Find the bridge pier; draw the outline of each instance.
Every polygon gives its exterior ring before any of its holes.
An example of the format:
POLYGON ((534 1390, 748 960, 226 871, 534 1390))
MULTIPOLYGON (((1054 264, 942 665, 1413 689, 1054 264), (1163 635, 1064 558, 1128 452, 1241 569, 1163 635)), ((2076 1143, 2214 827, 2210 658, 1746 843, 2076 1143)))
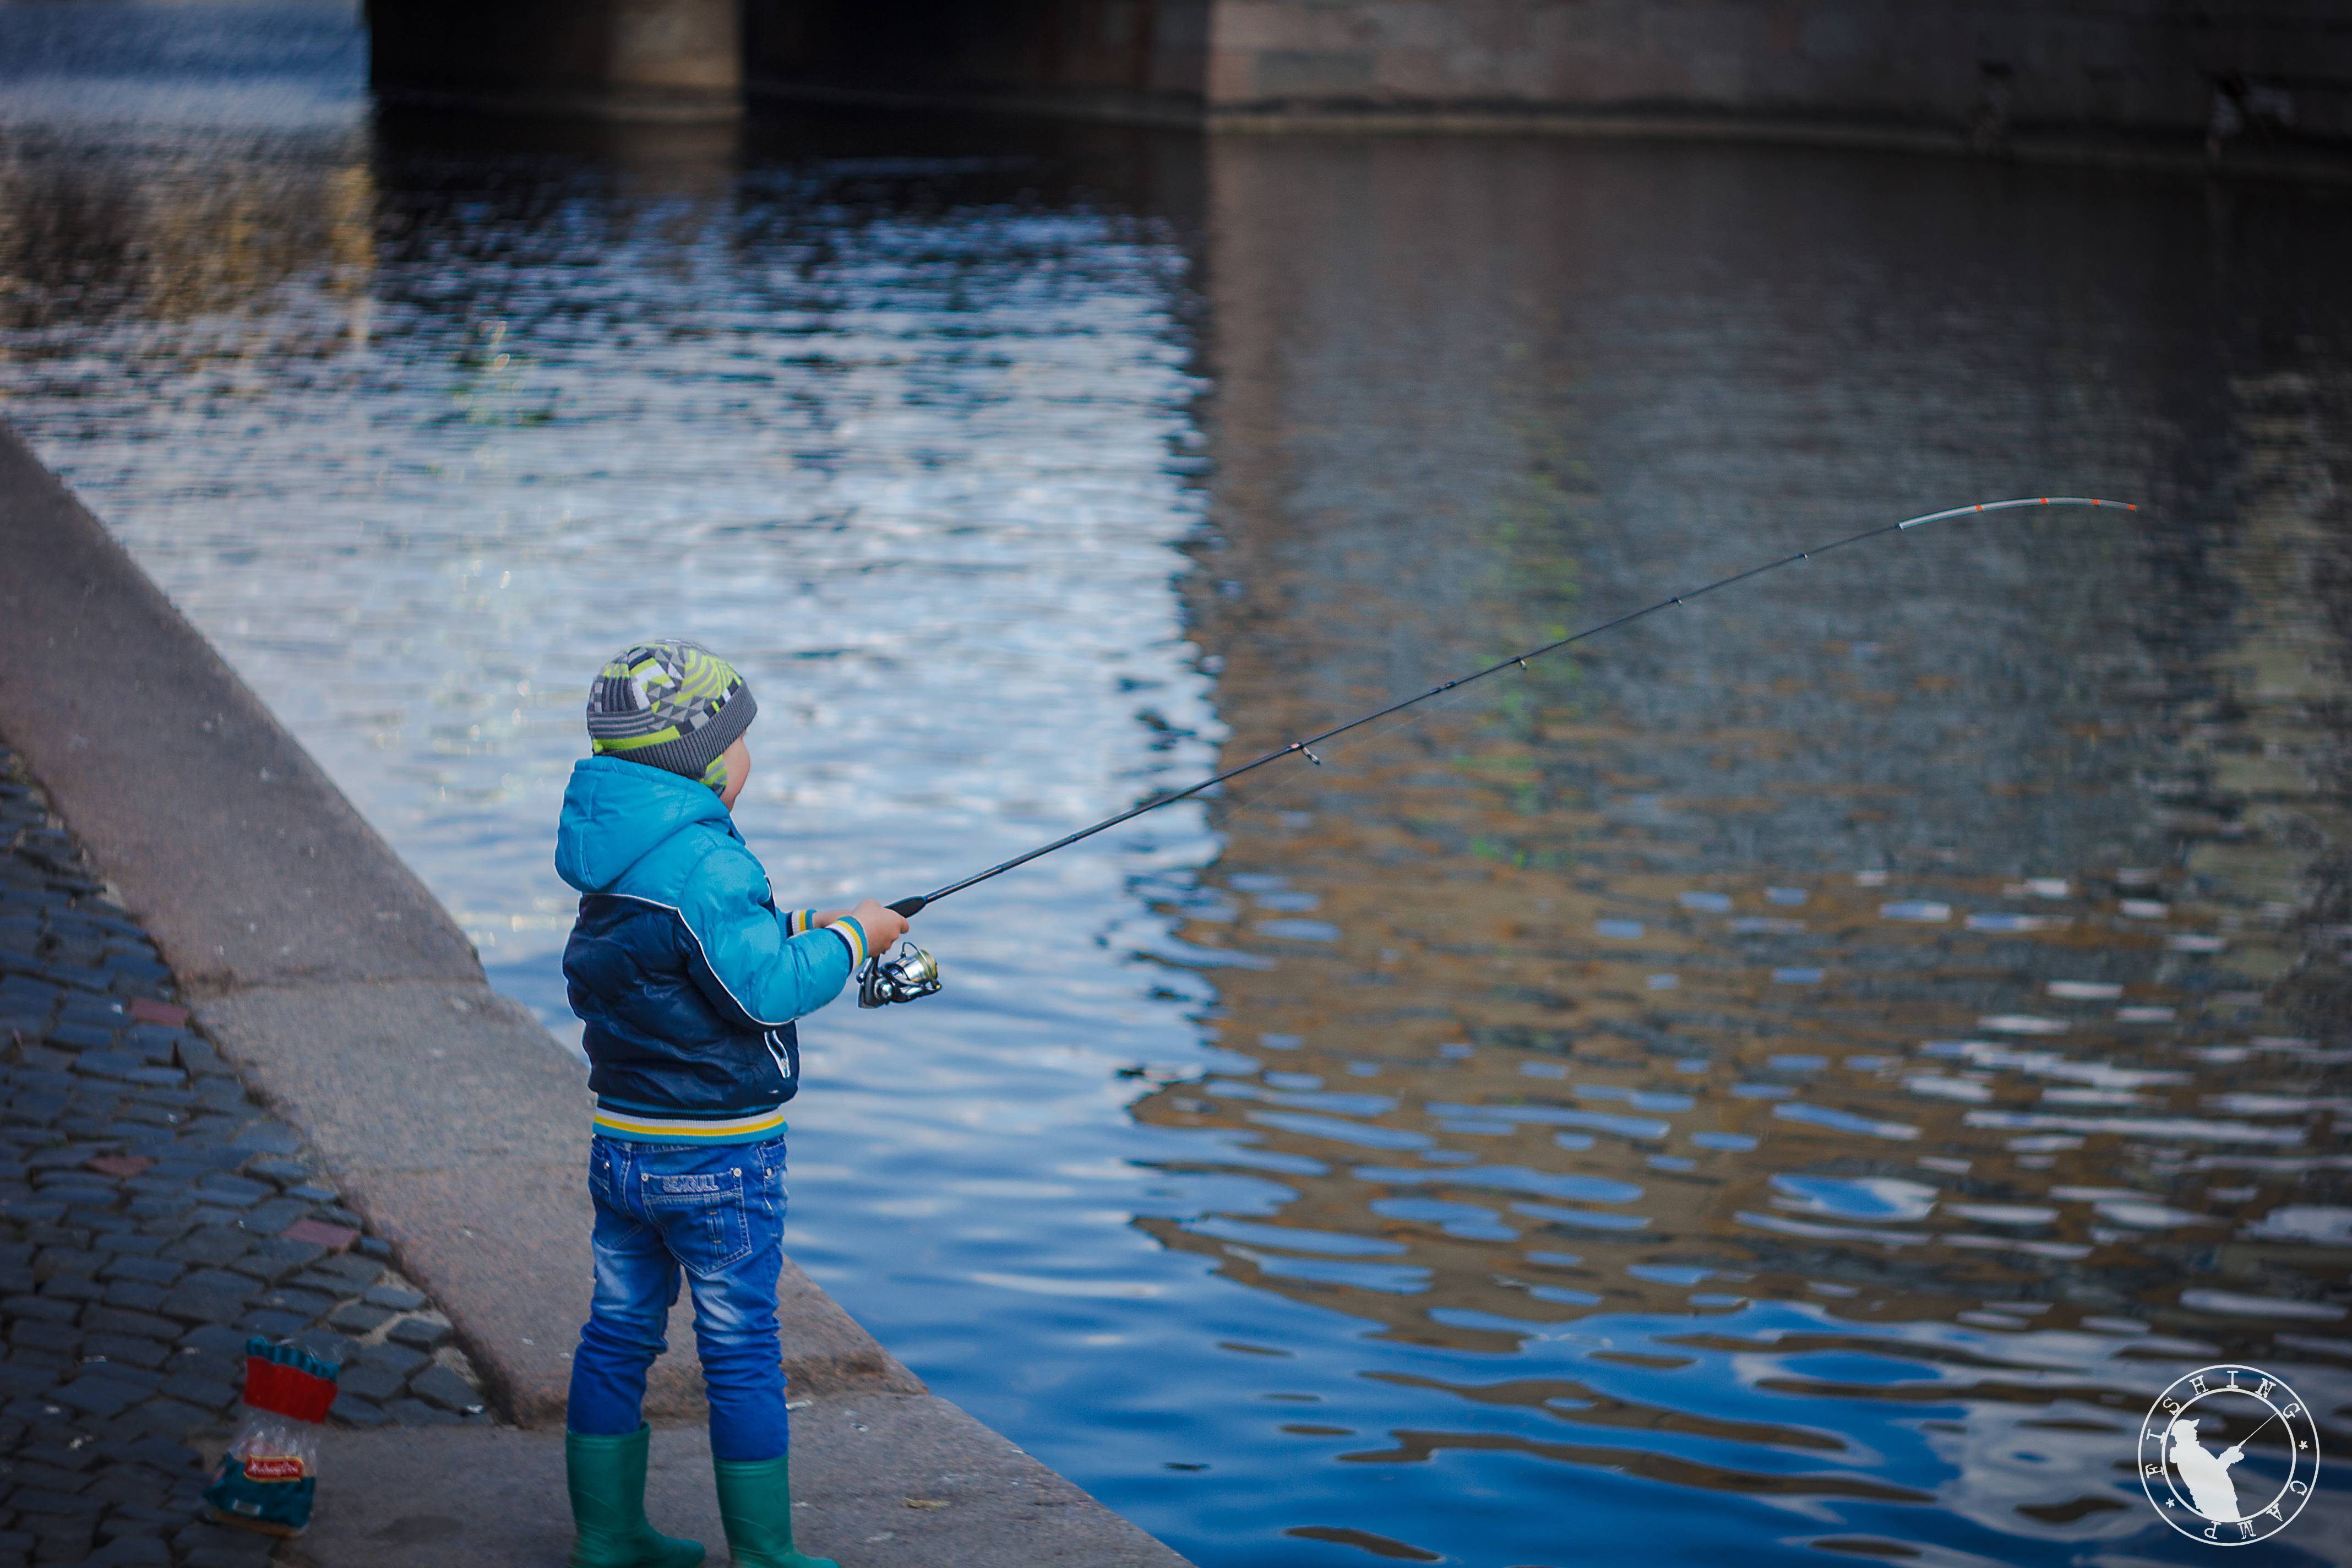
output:
POLYGON ((368 0, 372 85, 384 101, 537 114, 566 114, 605 119, 681 121, 730 120, 742 114, 742 0, 368 0))

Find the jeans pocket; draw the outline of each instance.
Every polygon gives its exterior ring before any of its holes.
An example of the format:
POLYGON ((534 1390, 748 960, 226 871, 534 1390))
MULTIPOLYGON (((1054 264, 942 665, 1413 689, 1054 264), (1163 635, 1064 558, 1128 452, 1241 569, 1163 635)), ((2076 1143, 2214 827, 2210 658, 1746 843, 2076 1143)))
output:
POLYGON ((669 1250, 690 1272, 708 1275, 739 1261, 752 1250, 742 1170, 731 1169, 685 1174, 649 1174, 643 1184, 642 1196, 649 1216, 663 1235, 669 1250))

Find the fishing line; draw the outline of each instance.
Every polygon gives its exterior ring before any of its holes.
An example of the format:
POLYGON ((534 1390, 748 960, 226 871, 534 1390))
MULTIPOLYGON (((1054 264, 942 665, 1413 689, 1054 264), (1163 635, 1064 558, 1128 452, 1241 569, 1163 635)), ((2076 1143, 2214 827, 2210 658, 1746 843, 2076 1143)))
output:
MULTIPOLYGON (((1473 692, 1465 685, 1391 716, 1343 738, 1338 744, 1318 742, 1322 765, 1297 768, 1236 791, 1225 785, 1202 793, 1200 798, 1208 805, 1213 821, 1222 818, 1227 826, 1245 816, 1260 821, 1280 820, 1280 813, 1303 800, 1318 785, 1346 787, 1370 779, 1381 767, 1396 765, 1395 760, 1381 755, 1381 743, 1403 731, 1427 723, 1433 715, 1457 714, 1468 709, 1473 692)), ((1444 760, 1433 752, 1424 761, 1439 764, 1444 760)))
POLYGON ((1759 575, 1880 536, 1956 517, 2032 507, 2074 506, 2137 510, 2137 505, 2093 498, 2059 497, 2005 500, 1945 510, 1879 526, 1799 552, 1678 594, 1503 659, 1375 710, 1290 742, 1181 789, 1162 793, 1135 806, 934 890, 891 904, 895 911, 910 917, 929 905, 1160 808, 1185 800, 1287 758, 1301 758, 1318 767, 1324 760, 1316 748, 1339 737, 1508 669, 1524 669, 1528 661, 1759 575))
MULTIPOLYGON (((1525 670, 1532 660, 1756 577, 1876 538, 1958 517, 2036 507, 2118 508, 2136 512, 2137 504, 2080 497, 2043 497, 2004 500, 1947 509, 1871 528, 1722 577, 1514 655, 1374 710, 1283 745, 1180 789, 1160 793, 1130 808, 924 894, 898 900, 888 907, 909 918, 933 903, 1168 805, 1193 798, 1286 759, 1302 759, 1315 768, 1325 764, 1319 747, 1507 670, 1525 670)), ((861 1005, 913 1000, 939 990, 937 965, 928 954, 909 948, 898 962, 869 960, 862 975, 861 1005)))

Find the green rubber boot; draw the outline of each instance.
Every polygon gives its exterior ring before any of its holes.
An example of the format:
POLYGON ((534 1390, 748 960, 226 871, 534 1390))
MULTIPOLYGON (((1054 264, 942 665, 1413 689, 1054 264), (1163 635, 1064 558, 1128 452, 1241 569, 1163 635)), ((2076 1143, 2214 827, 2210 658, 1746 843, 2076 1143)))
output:
POLYGON ((736 1568, 839 1568, 837 1563, 803 1554, 794 1548, 788 1456, 763 1461, 713 1461, 720 1515, 736 1568))
POLYGON ((650 1426, 641 1426, 635 1434, 621 1436, 566 1434, 567 1480, 576 1535, 569 1560, 571 1568, 697 1568, 707 1555, 700 1542, 661 1535, 647 1521, 644 1508, 650 1435, 650 1426))

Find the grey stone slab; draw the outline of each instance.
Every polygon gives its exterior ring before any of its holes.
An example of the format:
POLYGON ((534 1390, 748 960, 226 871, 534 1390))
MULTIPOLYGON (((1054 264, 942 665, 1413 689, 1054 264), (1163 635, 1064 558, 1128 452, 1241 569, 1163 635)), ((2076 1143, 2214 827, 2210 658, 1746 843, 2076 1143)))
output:
POLYGON ((279 1237, 257 1237, 247 1252, 234 1260, 232 1268, 274 1284, 289 1279, 325 1256, 325 1249, 318 1245, 279 1237))
POLYGON ((291 1156, 301 1148, 301 1137, 292 1129, 275 1122, 257 1121, 241 1130, 233 1140, 234 1146, 251 1152, 291 1156))
POLYGON ((193 1479, 208 1468, 205 1458, 185 1442, 169 1439, 149 1438, 121 1446, 121 1457, 183 1479, 193 1479))
POLYGON ((61 1403, 87 1415, 101 1417, 116 1415, 138 1401, 141 1396, 139 1390, 117 1379, 85 1376, 57 1389, 55 1397, 61 1403))
POLYGON ((262 1234, 275 1235, 311 1214, 313 1205, 293 1198, 279 1196, 258 1203, 247 1209, 238 1222, 250 1230, 262 1234))
POLYGON ((170 1064, 184 1047, 203 1043, 189 1030, 153 1024, 133 1024, 122 1036, 123 1047, 135 1051, 150 1063, 170 1064))
POLYGON ((266 1287, 247 1275, 230 1268, 200 1268, 190 1270, 177 1283, 178 1290, 208 1294, 234 1296, 241 1300, 248 1300, 258 1296, 266 1287))
POLYGON ((363 1336, 389 1321, 395 1316, 390 1310, 360 1302, 352 1302, 338 1308, 328 1319, 330 1325, 351 1335, 363 1336))
POLYGON ((266 1291, 254 1300, 257 1308, 296 1314, 307 1323, 317 1320, 335 1305, 336 1298, 331 1295, 287 1287, 278 1287, 266 1291))
POLYGON ((106 1256, 79 1248, 48 1247, 37 1254, 33 1264, 36 1279, 49 1279, 63 1277, 94 1277, 113 1259, 106 1256))
POLYGON ((268 1184, 223 1173, 206 1175, 197 1184, 197 1191, 204 1201, 224 1204, 237 1207, 247 1207, 273 1195, 276 1189, 268 1184))
POLYGON ((84 1492, 91 1479, 79 1468, 55 1466, 29 1454, 20 1454, 9 1468, 5 1479, 11 1487, 35 1487, 55 1491, 79 1494, 84 1492))
POLYGON ((226 1358, 232 1358, 241 1372, 248 1335, 229 1326, 224 1321, 210 1321, 195 1327, 183 1336, 182 1344, 187 1349, 226 1358))
POLYGON ((26 1348, 49 1352, 60 1355, 72 1355, 79 1352, 82 1336, 79 1329, 69 1324, 33 1320, 19 1320, 9 1324, 5 1331, 7 1342, 12 1348, 26 1348))
POLYGON ((427 1319, 412 1317, 401 1321, 386 1331, 385 1338, 387 1342, 422 1351, 432 1351, 450 1340, 450 1325, 427 1319))
POLYGON ((247 1297, 243 1294, 193 1289, 184 1286, 172 1291, 159 1306, 159 1314, 189 1325, 217 1323, 233 1320, 246 1310, 247 1297))
POLYGON ((239 1399, 241 1389, 227 1382, 183 1373, 168 1376, 159 1391, 167 1397, 208 1410, 216 1411, 226 1409, 239 1399))
POLYGON ((421 1293, 398 1285, 378 1285, 368 1289, 362 1298, 368 1304, 397 1312, 412 1312, 428 1306, 428 1299, 421 1293))
POLYGON ((138 1337, 166 1343, 176 1342, 184 1331, 182 1325, 164 1316, 101 1305, 87 1307, 80 1316, 80 1326, 86 1333, 107 1333, 138 1337))
POLYGON ((66 1324, 77 1322, 81 1308, 76 1303, 32 1294, 19 1294, 0 1298, 0 1316, 8 1319, 26 1319, 66 1324))
POLYGON ((108 1284, 102 1300, 106 1305, 141 1311, 154 1312, 159 1309, 169 1292, 163 1288, 135 1281, 115 1281, 108 1284))
POLYGON ((9 1504, 19 1515, 58 1516, 71 1518, 93 1516, 102 1511, 106 1505, 102 1500, 95 1500, 73 1492, 62 1492, 38 1488, 20 1488, 10 1494, 9 1504))
POLYGON ((136 1195, 130 1199, 124 1207, 129 1214, 144 1218, 170 1216, 184 1214, 194 1207, 197 1201, 192 1194, 184 1192, 136 1195))
POLYGON ((89 1382, 94 1380, 119 1383, 137 1391, 142 1397, 154 1393, 164 1379, 160 1372, 121 1364, 84 1363, 79 1370, 79 1382, 89 1382))
POLYGON ((199 1079, 226 1075, 230 1070, 209 1044, 193 1036, 182 1036, 173 1046, 173 1059, 186 1073, 199 1079))
POLYGON ((148 1065, 136 1054, 110 1049, 93 1049, 81 1052, 74 1060, 72 1071, 95 1078, 121 1080, 148 1065))
POLYGON ((161 1367, 168 1355, 170 1347, 152 1340, 111 1333, 86 1334, 79 1351, 86 1359, 151 1369, 161 1367))
POLYGON ((285 1338, 298 1333, 310 1325, 311 1319, 306 1315, 289 1312, 266 1310, 256 1310, 243 1314, 237 1321, 238 1326, 251 1332, 272 1338, 285 1338))
POLYGON ((483 1395, 464 1379, 446 1366, 436 1364, 422 1371, 410 1380, 410 1392, 418 1398, 446 1410, 465 1414, 484 1408, 483 1395))
POLYGON ((339 1380, 340 1398, 354 1396, 378 1404, 399 1395, 404 1389, 404 1377, 385 1368, 362 1363, 343 1367, 339 1380))
POLYGON ((91 1445, 85 1443, 78 1447, 70 1444, 37 1439, 26 1443, 18 1451, 20 1458, 71 1472, 85 1472, 96 1465, 100 1457, 91 1445))
POLYGON ((341 1254, 320 1258, 310 1270, 312 1274, 334 1279, 352 1290, 359 1290, 370 1286, 382 1277, 385 1266, 379 1258, 341 1254))
POLYGON ((160 1258, 145 1258, 124 1256, 110 1259, 98 1271, 99 1277, 105 1280, 129 1279, 169 1287, 187 1272, 185 1266, 174 1260, 160 1258))
POLYGON ((206 1424, 212 1417, 211 1411, 160 1395, 137 1405, 125 1413, 122 1419, 140 1434, 170 1436, 184 1434, 206 1424))
POLYGON ((363 1348, 358 1358, 360 1363, 381 1368, 403 1379, 431 1363, 432 1357, 427 1353, 401 1345, 385 1342, 363 1348))

